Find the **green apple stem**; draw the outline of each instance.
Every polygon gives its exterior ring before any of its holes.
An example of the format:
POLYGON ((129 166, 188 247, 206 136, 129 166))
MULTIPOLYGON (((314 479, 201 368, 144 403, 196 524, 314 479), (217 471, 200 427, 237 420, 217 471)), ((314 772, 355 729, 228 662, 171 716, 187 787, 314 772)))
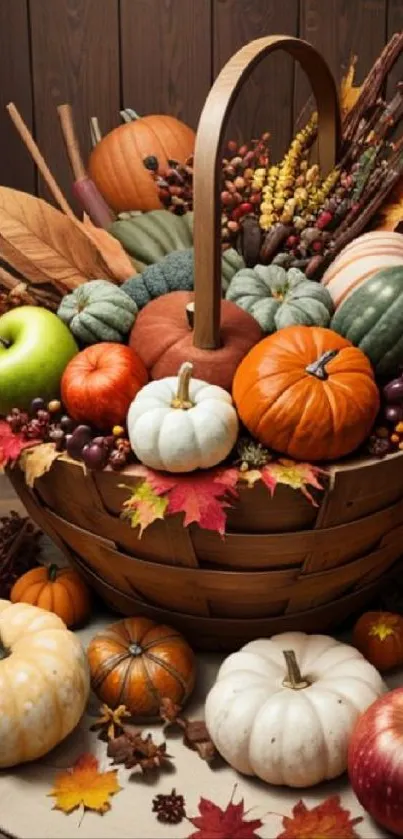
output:
POLYGON ((11 342, 1 337, 0 338, 0 347, 1 345, 4 349, 8 349, 11 345, 11 342))

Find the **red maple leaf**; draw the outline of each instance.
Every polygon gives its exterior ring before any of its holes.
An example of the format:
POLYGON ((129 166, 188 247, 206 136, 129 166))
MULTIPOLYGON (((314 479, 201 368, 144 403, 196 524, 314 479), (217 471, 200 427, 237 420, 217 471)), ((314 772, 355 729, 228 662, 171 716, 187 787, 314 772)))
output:
POLYGON ((232 799, 224 810, 209 800, 204 798, 200 798, 199 807, 199 816, 188 819, 198 829, 189 836, 188 839, 260 839, 259 835, 255 831, 263 825, 261 819, 245 820, 244 802, 243 799, 237 804, 233 804, 232 799))
POLYGON ((362 821, 362 817, 351 818, 350 812, 341 807, 339 796, 333 796, 309 810, 301 799, 294 807, 292 817, 283 816, 283 826, 285 830, 275 839, 313 839, 313 837, 321 837, 321 839, 359 839, 359 835, 354 829, 355 825, 362 821))
POLYGON ((4 467, 11 463, 17 461, 20 454, 23 449, 37 445, 43 441, 40 440, 26 440, 21 433, 13 433, 8 423, 4 420, 0 420, 0 467, 4 467))
POLYGON ((237 497, 236 485, 238 480, 238 469, 220 469, 175 476, 154 471, 143 466, 136 466, 131 472, 146 481, 158 496, 166 495, 168 502, 166 513, 171 515, 184 512, 184 526, 195 522, 202 528, 218 532, 223 536, 225 532, 226 517, 224 510, 230 506, 229 496, 237 497))

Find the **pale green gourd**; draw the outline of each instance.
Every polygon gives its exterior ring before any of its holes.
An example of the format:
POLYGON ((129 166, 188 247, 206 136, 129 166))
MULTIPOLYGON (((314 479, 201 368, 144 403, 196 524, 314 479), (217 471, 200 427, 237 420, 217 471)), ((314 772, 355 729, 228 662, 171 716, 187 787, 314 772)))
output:
POLYGON ((326 288, 316 282, 308 280, 300 269, 292 268, 287 271, 279 265, 258 265, 253 268, 244 268, 237 272, 231 281, 225 297, 234 302, 254 317, 267 335, 280 329, 293 325, 302 325, 328 327, 333 311, 333 302, 326 288))
POLYGON ((136 303, 116 285, 105 280, 92 280, 80 286, 73 292, 65 296, 62 300, 57 313, 60 319, 67 325, 74 336, 83 344, 90 345, 104 341, 122 343, 132 328, 138 309, 136 303))

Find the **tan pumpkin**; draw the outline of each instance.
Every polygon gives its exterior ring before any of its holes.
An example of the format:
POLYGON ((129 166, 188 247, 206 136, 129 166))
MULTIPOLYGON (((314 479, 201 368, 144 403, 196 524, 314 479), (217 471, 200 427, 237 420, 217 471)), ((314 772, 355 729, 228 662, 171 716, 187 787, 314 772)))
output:
POLYGON ((195 133, 190 127, 174 117, 165 115, 151 115, 139 118, 133 111, 127 111, 130 115, 129 121, 108 133, 94 148, 89 159, 89 174, 110 207, 117 212, 129 210, 149 211, 162 208, 157 188, 150 172, 144 165, 144 159, 155 157, 160 167, 166 167, 169 159, 176 160, 183 163, 194 153, 195 133))
POLYGON ((373 231, 359 237, 346 246, 329 267, 322 278, 322 284, 326 286, 333 300, 336 309, 355 291, 370 278, 382 270, 392 267, 403 265, 403 236, 399 232, 373 231))
POLYGON ((11 604, 9 600, 0 600, 0 709, 1 731, 0 767, 4 768, 39 759, 63 740, 77 725, 85 710, 89 694, 90 681, 87 660, 79 640, 56 615, 26 603, 11 604))
POLYGON ((158 624, 144 617, 134 617, 119 621, 98 634, 91 640, 87 652, 90 667, 92 687, 96 695, 112 709, 124 703, 133 716, 141 718, 158 716, 162 698, 170 698, 174 703, 182 706, 188 699, 194 687, 196 671, 194 653, 182 635, 171 627, 158 624))
POLYGON ((20 602, 29 603, 56 614, 68 627, 80 625, 90 616, 90 592, 85 582, 75 570, 69 567, 60 568, 53 564, 48 567, 42 566, 30 570, 17 580, 11 591, 10 598, 11 602, 16 603, 20 602))

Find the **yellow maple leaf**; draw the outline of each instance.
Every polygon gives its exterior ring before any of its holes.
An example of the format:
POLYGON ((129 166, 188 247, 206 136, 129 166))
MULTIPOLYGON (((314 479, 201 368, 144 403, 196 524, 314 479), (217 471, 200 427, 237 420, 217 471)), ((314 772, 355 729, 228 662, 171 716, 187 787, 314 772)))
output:
POLYGON ((54 443, 43 443, 23 450, 19 459, 19 464, 25 475, 26 484, 31 488, 34 486, 35 480, 49 471, 53 463, 60 455, 56 448, 54 443))
POLYGON ((57 798, 53 809, 59 809, 66 813, 70 813, 81 805, 86 809, 92 810, 102 814, 111 808, 110 797, 122 789, 117 780, 117 769, 105 772, 99 772, 99 763, 96 757, 89 753, 85 753, 78 758, 73 767, 57 774, 53 788, 48 795, 57 798))
POLYGON ((327 474, 324 470, 306 463, 299 463, 285 458, 281 458, 275 463, 267 465, 262 472, 262 479, 273 494, 276 484, 283 484, 288 486, 295 490, 300 490, 311 503, 317 508, 318 504, 307 488, 308 484, 318 490, 323 490, 323 485, 318 481, 319 476, 327 474))
POLYGON ((391 231, 395 231, 400 223, 403 223, 403 175, 396 187, 392 192, 386 204, 381 208, 380 215, 380 221, 377 227, 378 230, 391 231))
POLYGON ((168 498, 164 496, 159 496, 145 479, 139 483, 135 488, 126 487, 124 484, 119 486, 130 490, 132 496, 123 503, 122 516, 123 519, 129 519, 130 523, 133 528, 140 527, 139 538, 141 538, 143 531, 157 519, 163 519, 169 502, 168 498))
POLYGON ((340 90, 339 94, 342 116, 345 117, 355 104, 361 92, 361 86, 354 86, 355 71, 358 58, 357 56, 353 56, 350 61, 350 63, 346 73, 342 79, 340 86, 340 90))

